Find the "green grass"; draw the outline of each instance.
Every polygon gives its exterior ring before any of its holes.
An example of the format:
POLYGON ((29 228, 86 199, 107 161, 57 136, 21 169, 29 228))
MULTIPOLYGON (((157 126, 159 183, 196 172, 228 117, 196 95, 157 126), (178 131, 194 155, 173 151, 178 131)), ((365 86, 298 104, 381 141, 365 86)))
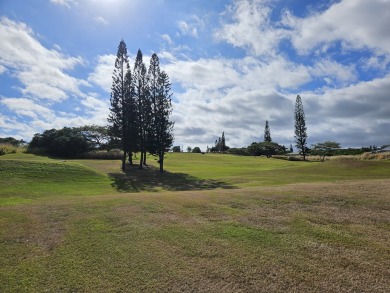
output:
POLYGON ((172 172, 180 172, 187 173, 202 179, 212 178, 218 180, 222 180, 229 184, 240 187, 259 186, 276 185, 305 182, 332 181, 350 179, 381 178, 389 178, 390 161, 350 161, 346 160, 319 162, 306 162, 278 160, 262 157, 251 157, 231 156, 216 154, 187 154, 169 154, 166 160, 166 168, 172 172))
POLYGON ((106 194, 114 191, 111 185, 111 181, 106 176, 84 166, 79 164, 68 162, 60 162, 53 160, 41 160, 36 161, 28 160, 0 160, 0 183, 1 187, 0 196, 0 206, 17 204, 30 201, 36 198, 46 197, 55 198, 63 196, 90 195, 106 194))
POLYGON ((293 162, 261 158, 240 157, 208 154, 168 154, 166 162, 166 174, 161 175, 152 167, 142 171, 131 167, 127 173, 121 173, 119 161, 75 160, 64 161, 26 154, 10 154, 0 157, 0 292, 387 292, 389 287, 390 241, 390 166, 388 161, 359 161, 293 162))

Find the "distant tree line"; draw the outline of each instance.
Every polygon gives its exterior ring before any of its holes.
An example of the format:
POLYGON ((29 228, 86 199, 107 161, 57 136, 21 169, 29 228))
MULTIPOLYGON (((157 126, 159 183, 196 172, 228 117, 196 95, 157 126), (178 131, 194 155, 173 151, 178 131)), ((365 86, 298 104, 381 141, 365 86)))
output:
POLYGON ((3 138, 0 138, 0 144, 8 144, 13 146, 18 147, 22 145, 25 145, 26 143, 27 142, 22 139, 23 140, 18 140, 12 137, 7 137, 3 138))

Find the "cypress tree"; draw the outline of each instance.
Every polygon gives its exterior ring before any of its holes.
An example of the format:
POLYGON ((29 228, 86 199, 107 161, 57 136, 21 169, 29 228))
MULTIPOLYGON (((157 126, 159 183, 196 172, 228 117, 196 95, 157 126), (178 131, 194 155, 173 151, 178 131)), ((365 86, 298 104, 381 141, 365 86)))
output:
POLYGON ((149 67, 148 72, 149 96, 150 108, 150 112, 148 116, 148 121, 147 125, 148 129, 148 151, 153 154, 156 154, 158 147, 158 139, 157 135, 158 131, 158 127, 157 123, 158 123, 157 117, 158 113, 158 97, 160 93, 160 89, 159 86, 161 70, 160 69, 159 60, 158 55, 154 53, 151 58, 149 67))
POLYGON ((307 131, 305 119, 305 115, 302 102, 300 95, 297 95, 296 99, 294 115, 295 121, 295 135, 294 137, 297 149, 299 149, 302 155, 304 160, 305 160, 306 156, 307 135, 307 131))
POLYGON ((269 125, 267 120, 266 119, 264 134, 264 142, 272 142, 272 139, 271 138, 269 125))
POLYGON ((118 47, 117 56, 115 62, 115 67, 112 78, 113 80, 112 84, 110 101, 111 105, 108 121, 110 123, 109 130, 110 136, 112 140, 118 143, 123 151, 122 164, 122 170, 125 170, 125 164, 128 151, 127 152, 128 138, 128 129, 127 127, 128 123, 127 119, 128 115, 127 110, 129 88, 128 90, 129 79, 131 76, 127 52, 127 48, 125 43, 122 39, 118 47))
POLYGON ((139 168, 142 169, 144 164, 146 163, 147 141, 147 130, 148 132, 147 123, 149 121, 150 109, 150 104, 148 94, 147 72, 146 67, 143 61, 143 56, 141 50, 138 50, 137 55, 135 61, 133 73, 134 94, 136 101, 136 109, 138 129, 139 144, 140 154, 141 152, 139 168))
POLYGON ((221 146, 221 151, 224 153, 226 147, 225 136, 223 131, 221 139, 221 144, 220 148, 221 146))
POLYGON ((168 75, 163 71, 159 74, 158 85, 159 90, 158 94, 155 98, 156 109, 154 113, 155 124, 156 134, 155 139, 156 152, 159 158, 160 172, 163 173, 163 165, 165 152, 172 146, 173 140, 173 129, 174 123, 169 118, 172 112, 171 96, 172 96, 171 90, 171 86, 168 75))

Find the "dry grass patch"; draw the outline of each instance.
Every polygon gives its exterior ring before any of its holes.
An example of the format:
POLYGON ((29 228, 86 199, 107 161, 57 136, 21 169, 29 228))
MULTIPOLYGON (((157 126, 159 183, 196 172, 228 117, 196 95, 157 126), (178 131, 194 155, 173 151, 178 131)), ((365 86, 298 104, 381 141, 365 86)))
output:
POLYGON ((349 181, 334 183, 306 183, 272 187, 130 194, 124 194, 66 199, 44 199, 29 204, 0 208, 0 292, 64 291, 85 292, 292 292, 387 292, 390 285, 390 180, 383 180, 349 181))

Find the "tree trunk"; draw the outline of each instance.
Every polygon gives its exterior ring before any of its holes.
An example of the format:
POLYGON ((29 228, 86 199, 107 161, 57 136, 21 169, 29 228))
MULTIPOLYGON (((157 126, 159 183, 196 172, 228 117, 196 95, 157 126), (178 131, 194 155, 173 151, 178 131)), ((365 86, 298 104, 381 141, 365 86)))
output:
POLYGON ((144 153, 141 149, 141 153, 140 151, 141 155, 140 158, 139 169, 143 169, 143 162, 144 158, 143 160, 144 153))
POLYGON ((160 152, 159 157, 160 172, 161 173, 163 173, 163 166, 164 154, 161 154, 160 152))
POLYGON ((121 166, 122 171, 125 171, 126 157, 126 151, 123 152, 122 163, 122 168, 121 166))
POLYGON ((143 154, 143 163, 146 167, 146 159, 147 155, 146 157, 147 154, 146 149, 143 154))
POLYGON ((130 165, 132 166, 133 164, 132 156, 132 152, 129 152, 129 160, 128 160, 130 165))

